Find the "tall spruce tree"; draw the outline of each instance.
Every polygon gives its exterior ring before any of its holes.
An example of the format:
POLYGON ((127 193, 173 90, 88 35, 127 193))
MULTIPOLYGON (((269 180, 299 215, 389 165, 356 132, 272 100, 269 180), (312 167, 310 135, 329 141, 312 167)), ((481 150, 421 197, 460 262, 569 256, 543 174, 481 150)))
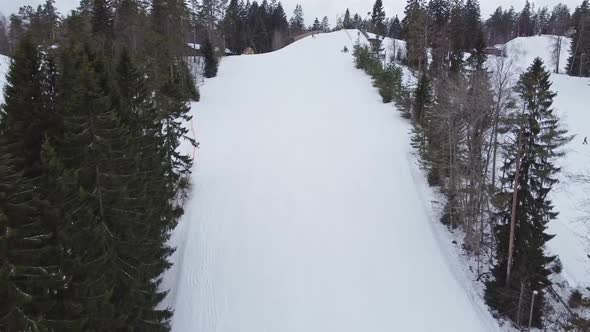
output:
POLYGON ((240 9, 238 0, 231 0, 226 10, 224 17, 223 24, 222 22, 223 31, 226 37, 227 48, 234 52, 234 53, 239 54, 245 49, 243 42, 243 29, 244 29, 242 21, 240 14, 240 9))
POLYGON ((381 36, 385 36, 387 33, 387 27, 385 23, 386 15, 383 5, 382 0, 376 0, 373 7, 371 15, 371 26, 374 33, 381 36))
POLYGON ((291 35, 293 36, 302 33, 305 29, 304 15, 302 7, 300 4, 297 4, 289 23, 290 27, 291 35))
POLYGON ((328 32, 330 31, 330 27, 329 23, 328 18, 327 16, 324 16, 320 24, 320 30, 323 32, 328 32))
POLYGON ((355 29, 359 29, 362 28, 363 25, 362 20, 358 13, 354 13, 356 14, 353 17, 353 26, 355 29))
POLYGON ((46 131, 54 121, 54 114, 48 109, 44 95, 51 91, 44 91, 43 83, 51 76, 42 70, 43 66, 41 55, 33 43, 31 34, 27 33, 22 39, 16 52, 7 77, 7 83, 5 95, 5 105, 0 114, 0 132, 11 146, 10 153, 22 157, 21 164, 17 165, 18 169, 23 171, 25 176, 34 177, 41 175, 41 149, 46 131))
POLYGON ((53 81, 48 80, 53 74, 44 71, 43 57, 32 44, 32 37, 28 33, 20 42, 8 75, 9 84, 6 90, 6 102, 1 111, 0 148, 0 298, 0 330, 13 331, 57 330, 79 330, 81 321, 71 320, 66 323, 60 304, 60 295, 67 283, 59 259, 62 248, 56 240, 59 220, 56 209, 47 202, 48 191, 45 185, 41 155, 42 138, 50 127, 47 103, 52 103, 53 81))
POLYGON ((94 0, 92 3, 92 31, 95 39, 98 45, 98 48, 102 50, 109 47, 113 39, 113 9, 109 0, 94 0))
POLYGON ((281 48, 288 44, 289 24, 285 13, 282 4, 279 2, 274 8, 271 15, 270 30, 272 34, 271 50, 276 50, 281 48))
POLYGON ((465 25, 463 11, 464 9, 460 2, 453 5, 451 10, 449 27, 450 41, 449 68, 451 73, 456 74, 460 73, 464 67, 465 37, 465 25))
POLYGON ((211 78, 217 76, 218 64, 218 60, 213 47, 209 41, 210 40, 206 40, 201 49, 204 59, 205 63, 204 76, 207 78, 211 78))
POLYGON ((450 45, 449 44, 449 34, 450 4, 448 0, 431 0, 428 4, 427 9, 429 17, 429 31, 432 60, 430 67, 435 72, 446 69, 448 66, 449 59, 448 58, 450 45))
POLYGON ((309 28, 313 31, 317 31, 321 30, 321 24, 318 18, 316 17, 314 21, 312 26, 309 28))
POLYGON ((568 60, 568 73, 573 76, 590 76, 590 5, 588 0, 584 0, 579 8, 577 8, 572 16, 572 25, 575 30, 575 32, 572 38, 572 44, 570 50, 570 56, 568 60))
POLYGON ((496 236, 497 242, 496 263, 493 269, 493 279, 487 283, 485 297, 488 304, 504 316, 508 317, 518 325, 527 324, 531 300, 534 291, 538 291, 532 311, 533 327, 541 327, 545 304, 545 288, 550 285, 548 265, 555 259, 551 256, 547 256, 544 250, 545 245, 553 236, 546 234, 547 223, 556 218, 557 214, 548 195, 558 180, 556 176, 561 169, 554 162, 563 154, 560 149, 569 139, 559 123, 559 118, 553 113, 552 104, 556 94, 551 91, 550 72, 546 70, 541 59, 537 58, 526 72, 522 74, 515 89, 522 101, 522 111, 514 115, 517 124, 512 132, 517 142, 505 146, 506 161, 502 167, 505 175, 502 181, 504 190, 498 197, 500 211, 497 216, 496 236))
POLYGON ((117 90, 113 103, 121 123, 127 128, 127 149, 134 158, 126 159, 124 181, 126 188, 126 196, 113 204, 116 211, 134 225, 128 229, 126 235, 127 242, 120 247, 122 255, 134 266, 126 271, 131 277, 120 288, 121 295, 118 305, 126 309, 132 318, 127 324, 142 330, 158 327, 165 328, 167 319, 171 316, 170 311, 155 309, 166 293, 158 290, 162 274, 169 266, 167 259, 172 250, 166 244, 168 231, 176 225, 177 219, 176 207, 174 202, 175 194, 168 187, 162 161, 164 142, 161 135, 162 125, 158 120, 158 113, 148 89, 145 77, 124 48, 118 60, 115 78, 117 90))
POLYGON ((354 27, 350 12, 348 8, 347 8, 343 18, 342 24, 344 29, 353 29, 354 27))
POLYGON ((11 52, 10 46, 9 29, 8 22, 5 17, 0 14, 0 53, 1 55, 10 56, 11 52))
POLYGON ((464 39, 465 37, 464 45, 466 52, 473 52, 477 47, 480 42, 480 36, 482 32, 481 21, 480 6, 478 0, 466 0, 464 8, 464 39))
POLYGON ((390 38, 399 39, 403 38, 402 37, 402 26, 400 21, 397 15, 391 20, 389 28, 389 34, 388 34, 390 38))
POLYGON ((407 60, 410 67, 420 70, 426 70, 428 41, 427 20, 427 16, 425 10, 425 6, 423 0, 408 0, 405 9, 405 16, 402 22, 403 30, 403 34, 407 43, 407 60))
POLYGON ((518 29, 517 36, 532 36, 534 32, 533 23, 533 14, 531 8, 530 1, 526 0, 525 5, 518 18, 518 23, 517 27, 518 29))

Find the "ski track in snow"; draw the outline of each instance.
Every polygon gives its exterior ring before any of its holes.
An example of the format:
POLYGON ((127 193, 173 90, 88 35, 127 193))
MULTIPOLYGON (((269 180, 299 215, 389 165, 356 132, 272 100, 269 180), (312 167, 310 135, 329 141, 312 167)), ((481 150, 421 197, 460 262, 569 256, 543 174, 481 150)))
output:
POLYGON ((352 55, 340 52, 345 44, 352 51, 353 40, 343 31, 306 38, 275 53, 224 58, 217 78, 209 80, 202 90, 202 101, 193 105, 194 122, 201 147, 198 151, 193 174, 193 186, 183 219, 170 240, 178 249, 172 259, 175 264, 165 277, 163 286, 172 289, 164 304, 174 309, 173 331, 223 332, 430 331, 497 331, 499 327, 479 299, 468 291, 471 281, 457 269, 458 259, 452 255, 434 225, 427 194, 429 189, 415 163, 409 140, 409 125, 390 104, 383 104, 369 77, 354 67, 352 55))

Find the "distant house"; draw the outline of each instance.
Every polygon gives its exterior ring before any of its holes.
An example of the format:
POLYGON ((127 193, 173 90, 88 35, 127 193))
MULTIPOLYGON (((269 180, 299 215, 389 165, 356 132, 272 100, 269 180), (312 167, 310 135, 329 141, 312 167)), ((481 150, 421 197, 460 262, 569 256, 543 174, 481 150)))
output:
POLYGON ((249 47, 247 47, 243 52, 244 55, 251 55, 255 54, 255 52, 253 48, 249 47))
POLYGON ((184 56, 201 56, 202 54, 200 50, 200 46, 199 44, 191 43, 187 43, 183 50, 184 56))
POLYGON ((498 56, 502 57, 506 55, 504 53, 504 49, 503 45, 495 45, 493 46, 489 46, 484 49, 484 52, 488 55, 498 56))
MULTIPOLYGON (((202 56, 201 45, 196 43, 187 43, 187 44, 184 51, 186 57, 187 56, 202 56)), ((234 53, 230 50, 226 48, 223 55, 227 56, 234 55, 234 53)), ((215 47, 215 52, 219 55, 221 55, 221 50, 219 47, 215 47)))
POLYGON ((372 47, 377 47, 381 45, 382 41, 382 40, 377 37, 375 38, 368 38, 368 42, 370 43, 372 47))

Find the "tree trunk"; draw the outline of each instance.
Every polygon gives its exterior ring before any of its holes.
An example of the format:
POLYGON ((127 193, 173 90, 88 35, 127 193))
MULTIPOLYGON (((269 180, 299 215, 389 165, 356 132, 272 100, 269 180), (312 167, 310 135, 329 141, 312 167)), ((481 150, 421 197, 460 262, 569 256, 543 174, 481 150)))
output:
POLYGON ((507 272, 505 284, 508 285, 509 283, 511 273, 513 256, 514 246, 515 229, 518 192, 520 174, 520 170, 522 154, 522 127, 520 128, 518 139, 518 148, 516 164, 516 168, 513 188, 512 203, 511 220, 510 224, 509 245, 507 267, 507 272))

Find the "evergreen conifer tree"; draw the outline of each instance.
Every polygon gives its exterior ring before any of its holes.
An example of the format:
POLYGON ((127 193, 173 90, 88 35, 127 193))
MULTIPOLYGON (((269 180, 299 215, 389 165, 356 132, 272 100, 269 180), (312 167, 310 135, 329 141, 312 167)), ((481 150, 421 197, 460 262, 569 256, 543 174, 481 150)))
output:
POLYGON ((271 45, 273 50, 279 49, 283 47, 288 43, 289 25, 286 15, 283 8, 282 4, 279 2, 274 8, 272 12, 271 19, 270 31, 272 32, 272 41, 271 45))
POLYGON ((427 16, 425 12, 423 0, 408 0, 405 10, 405 16, 402 23, 403 29, 403 34, 407 43, 407 57, 408 65, 421 71, 426 69, 427 57, 427 16))
POLYGON ((94 0, 92 4, 92 31, 97 42, 98 48, 102 50, 109 47, 113 38, 113 13, 111 5, 108 0, 94 0))
POLYGON ((327 16, 324 16, 320 25, 320 30, 323 32, 328 32, 330 31, 330 27, 329 23, 328 18, 327 16))
POLYGON ((389 29, 389 37, 392 38, 397 39, 401 39, 402 37, 402 26, 400 21, 397 15, 396 15, 392 21, 391 19, 391 23, 389 29))
POLYGON ((205 61, 205 65, 204 76, 208 78, 215 77, 217 75, 218 65, 218 60, 216 56, 212 45, 209 40, 206 40, 201 49, 205 61))
POLYGON ((451 73, 456 74, 460 73, 463 69, 464 63, 465 37, 465 25, 463 13, 463 8, 460 4, 456 4, 451 8, 449 32, 450 44, 450 59, 449 68, 451 73))
POLYGON ((553 113, 552 104, 555 93, 551 91, 550 72, 545 69, 542 60, 537 57, 527 72, 522 74, 515 89, 523 103, 522 114, 515 115, 517 126, 512 133, 517 138, 515 143, 505 146, 506 161, 502 167, 505 174, 503 188, 507 188, 498 198, 500 211, 497 216, 496 238, 497 242, 496 264, 493 269, 494 279, 488 282, 485 296, 487 303, 501 314, 510 318, 518 325, 526 325, 533 291, 538 291, 533 310, 533 326, 540 328, 545 305, 545 288, 550 285, 548 264, 553 261, 554 257, 545 255, 544 246, 553 236, 546 234, 547 223, 557 216, 552 203, 548 196, 557 180, 556 176, 561 169, 554 162, 563 154, 558 149, 569 140, 559 123, 559 118, 553 113), (513 234, 514 247, 511 266, 509 266, 509 245, 511 234, 513 234), (513 222, 514 234, 510 231, 513 222))
POLYGON ((385 22, 386 16, 383 5, 382 0, 376 0, 374 4, 373 9, 371 15, 371 25, 374 33, 381 36, 385 36, 387 33, 387 28, 385 22))
POLYGON ((343 18, 342 25, 344 29, 353 29, 354 27, 350 12, 348 8, 347 8, 343 18))
POLYGON ((44 91, 43 83, 50 76, 42 71, 43 66, 41 56, 33 43, 32 36, 27 33, 23 38, 16 53, 8 75, 5 96, 5 105, 0 115, 0 132, 11 146, 10 153, 16 156, 22 156, 21 164, 16 166, 19 170, 23 170, 25 176, 34 177, 41 175, 41 148, 43 143, 45 131, 51 126, 54 116, 45 102, 44 94, 50 91, 44 91))
POLYGON ((481 25, 481 21, 480 6, 478 0, 467 0, 464 7, 464 32, 465 38, 464 45, 466 52, 473 52, 481 41, 480 40, 480 36, 482 28, 481 25))
POLYGON ((590 5, 588 0, 584 0, 579 8, 578 7, 572 16, 572 24, 575 30, 575 32, 572 38, 572 44, 570 50, 570 56, 568 60, 568 73, 573 76, 590 76, 590 5))
POLYGON ((531 8, 530 1, 526 0, 525 5, 519 16, 517 28, 518 28, 518 36, 532 36, 534 32, 534 29, 532 25, 533 21, 533 14, 531 8))
POLYGON ((293 36, 301 33, 305 30, 304 15, 302 7, 300 4, 297 4, 289 23, 290 27, 291 35, 293 36))
POLYGON ((56 330, 80 329, 80 321, 74 320, 65 321, 59 296, 67 283, 59 259, 62 248, 57 241, 58 221, 57 211, 45 200, 50 193, 45 184, 41 152, 45 134, 53 124, 50 109, 54 87, 53 74, 43 69, 51 66, 45 64, 41 55, 32 44, 32 37, 28 32, 20 42, 8 75, 8 85, 5 93, 6 103, 0 111, 0 187, 0 298, 0 330, 13 331, 56 330))
POLYGON ((311 28, 312 31, 317 31, 321 30, 321 24, 318 18, 316 17, 311 28))
POLYGON ((227 8, 224 17, 223 24, 223 31, 226 37, 227 48, 235 53, 240 54, 245 48, 242 42, 243 40, 242 33, 243 35, 243 25, 241 21, 239 4, 238 0, 231 0, 227 8))

